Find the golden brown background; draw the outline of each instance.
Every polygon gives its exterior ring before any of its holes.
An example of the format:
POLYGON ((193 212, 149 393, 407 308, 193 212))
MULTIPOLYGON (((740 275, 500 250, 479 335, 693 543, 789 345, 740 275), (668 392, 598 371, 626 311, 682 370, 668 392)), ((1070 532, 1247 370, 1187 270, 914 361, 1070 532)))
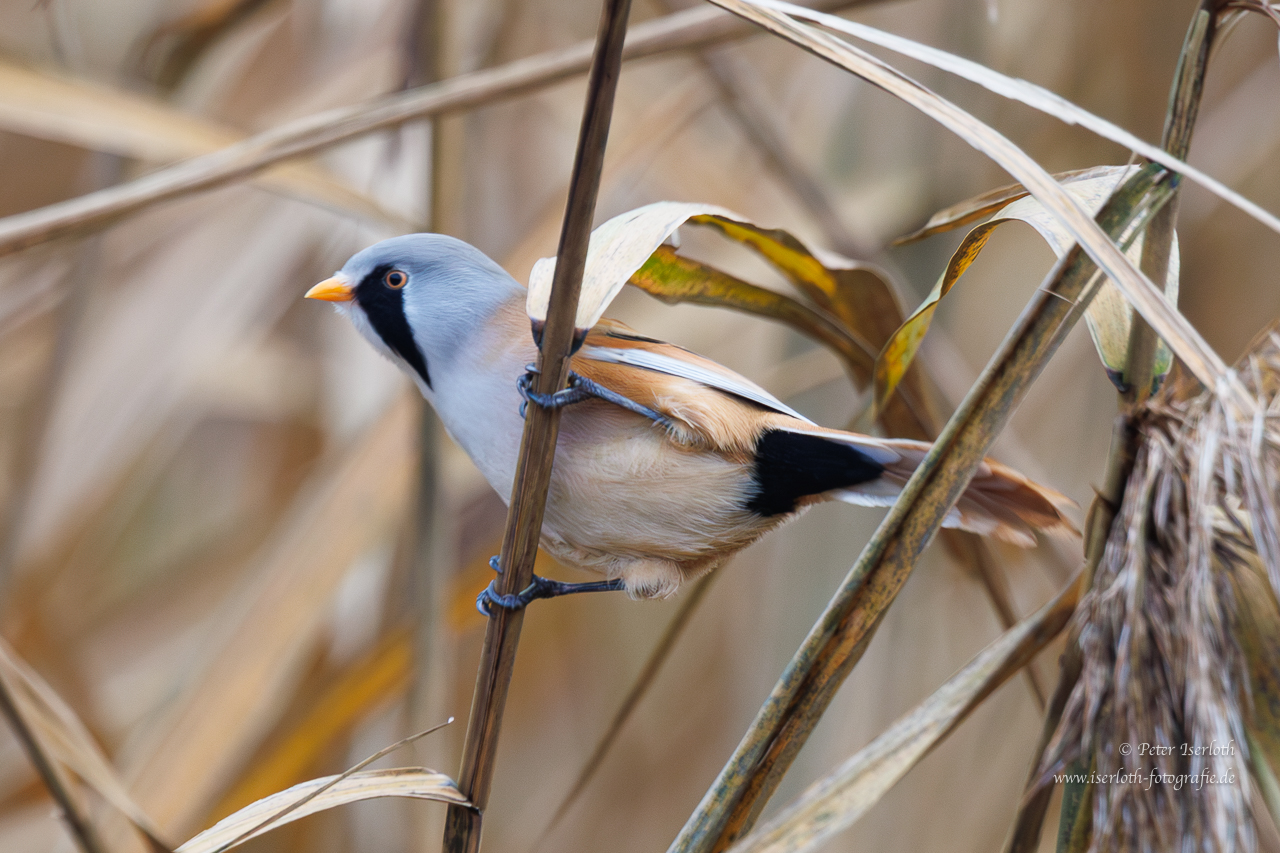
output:
MULTIPOLYGON (((441 120, 374 134, 304 161, 305 167, 166 203, 103 229, 0 258, 0 511, 4 512, 0 632, 66 699, 107 749, 140 803, 176 843, 252 799, 349 765, 391 741, 455 714, 459 722, 382 764, 422 764, 455 774, 484 622, 472 609, 504 521, 501 502, 431 420, 403 377, 326 308, 300 296, 369 242, 426 225, 473 242, 523 281, 535 259, 555 252, 585 82, 578 78, 441 120), (434 473, 420 503, 417 440, 425 431, 434 473), (429 575, 412 571, 419 530, 429 575)), ((0 215, 14 214, 110 185, 300 116, 592 38, 597 0, 10 0, 0 5, 0 215)), ((937 209, 1010 180, 986 159, 904 105, 789 45, 760 34, 708 52, 732 76, 736 113, 698 55, 687 51, 627 63, 623 70, 596 221, 662 198, 714 203, 886 267, 911 307, 931 288, 959 234, 889 248, 937 209), (814 210, 743 127, 742 109, 762 117, 796 169, 819 188, 835 219, 814 210)), ((724 569, 590 788, 541 849, 625 853, 666 849, 881 516, 876 510, 824 505, 751 549, 724 569)), ((856 19, 968 57, 1050 89, 1150 140, 1158 142, 1171 75, 1194 3, 1185 0, 909 0, 859 4, 856 19)), ((528 853, 679 604, 595 596, 534 604, 526 621, 485 828, 486 849, 528 853)), ((935 547, 914 575, 773 802, 783 804, 927 695, 1001 631, 983 588, 935 547)), ((1000 846, 1020 793, 1041 716, 1026 679, 1012 680, 830 849, 988 851, 1000 846)), ((1189 185, 1180 214, 1183 311, 1228 362, 1280 309, 1280 240, 1244 215, 1189 185)), ((634 326, 725 362, 823 424, 843 425, 864 406, 832 356, 784 328, 736 313, 662 304, 628 290, 610 312, 634 326)), ((1256 15, 1241 24, 1214 58, 1190 160, 1269 209, 1280 210, 1280 75, 1275 28, 1256 15)), ((1104 463, 1116 399, 1083 328, 1074 331, 994 448, 994 455, 1087 505, 1104 463)), ((1028 228, 1003 228, 941 309, 922 356, 951 404, 958 402, 1050 266, 1052 254, 1028 228)), ((316 816, 250 845, 254 850, 438 850, 442 805, 380 801, 316 816)), ((1006 133, 1052 172, 1127 161, 1117 145, 896 57, 892 62, 1006 133)), ((51 805, 15 742, 0 734, 0 850, 69 849, 51 805)), ((996 545, 1022 615, 1062 586, 1079 555, 1069 544, 1029 552, 996 545)), ((755 260, 691 232, 684 248, 758 282, 784 286, 755 260)), ((633 23, 666 13, 663 2, 635 0, 633 23)), ((1053 684, 1056 646, 1038 661, 1041 683, 1053 684)))

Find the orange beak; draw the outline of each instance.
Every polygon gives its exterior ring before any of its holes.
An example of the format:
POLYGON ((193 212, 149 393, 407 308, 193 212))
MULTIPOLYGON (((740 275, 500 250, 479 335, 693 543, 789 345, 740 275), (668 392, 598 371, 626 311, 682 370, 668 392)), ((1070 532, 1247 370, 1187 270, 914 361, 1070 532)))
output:
POLYGON ((354 297, 354 292, 347 281, 339 277, 335 276, 317 284, 307 291, 305 298, 334 302, 344 302, 351 301, 354 297))

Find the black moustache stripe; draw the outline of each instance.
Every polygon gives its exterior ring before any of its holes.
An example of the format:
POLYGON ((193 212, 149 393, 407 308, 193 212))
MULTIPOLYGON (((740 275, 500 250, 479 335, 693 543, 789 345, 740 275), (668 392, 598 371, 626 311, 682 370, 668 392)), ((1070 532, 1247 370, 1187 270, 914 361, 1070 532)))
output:
POLYGON ((382 281, 386 273, 392 269, 392 265, 380 265, 364 278, 354 290, 356 301, 364 311, 374 329, 390 349, 396 353, 418 373, 430 388, 431 383, 425 359, 415 341, 404 312, 403 299, 404 288, 390 288, 382 281))

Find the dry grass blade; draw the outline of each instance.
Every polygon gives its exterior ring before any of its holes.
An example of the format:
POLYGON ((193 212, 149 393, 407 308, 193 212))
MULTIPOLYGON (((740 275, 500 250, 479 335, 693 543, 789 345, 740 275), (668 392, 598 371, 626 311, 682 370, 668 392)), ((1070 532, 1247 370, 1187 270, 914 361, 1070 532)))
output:
MULTIPOLYGON (((162 101, 108 87, 0 63, 0 129, 146 162, 166 163, 209 154, 242 141, 244 134, 174 109, 162 101)), ((410 230, 415 223, 386 208, 373 199, 350 188, 314 164, 295 163, 277 167, 257 179, 262 186, 288 196, 396 228, 410 230)))
MULTIPOLYGON (((1012 410, 1084 310, 1093 294, 1096 269, 1077 247, 1058 264, 948 424, 788 666, 741 743, 672 846, 672 853, 725 849, 751 825, 839 687, 861 655, 887 609, 1012 410)), ((1126 183, 1098 217, 1106 231, 1118 234, 1149 214, 1172 194, 1168 173, 1148 167, 1126 183)))
POLYGON ((731 847, 732 853, 799 853, 816 849, 831 836, 855 822, 932 749, 949 735, 985 698, 1047 645, 1066 625, 1080 595, 1079 576, 1049 603, 991 644, 932 695, 825 778, 814 784, 770 821, 731 847))
MULTIPOLYGON (((1009 203, 1029 195, 1028 191, 1021 184, 1015 183, 988 191, 956 203, 933 214, 923 227, 916 231, 895 239, 893 245, 902 245, 915 242, 975 222, 992 214, 1009 203)), ((1052 174, 1053 179, 1064 185, 1110 174, 1115 167, 1101 166, 1052 174)))
POLYGON ((401 797, 430 800, 465 806, 467 802, 451 779, 444 774, 421 768, 396 768, 359 772, 346 776, 332 776, 308 781, 253 803, 191 839, 179 848, 180 853, 213 853, 233 848, 271 829, 344 804, 382 797, 401 797), (301 799, 305 804, 297 805, 301 799))
MULTIPOLYGON (((452 723, 455 719, 451 716, 446 722, 402 739, 379 750, 342 773, 324 780, 322 784, 307 792, 287 805, 247 828, 239 835, 219 846, 216 853, 220 853, 238 845, 282 821, 290 815, 303 810, 312 802, 383 757, 452 723)), ((457 790, 456 785, 446 777, 433 783, 432 787, 443 787, 449 795, 449 802, 458 802, 451 797, 457 790)))
POLYGON ((0 678, 0 711, 14 736, 57 806, 61 811, 69 832, 82 853, 105 853, 97 830, 90 822, 72 790, 71 781, 63 770, 50 756, 28 722, 27 715, 20 709, 10 685, 5 679, 0 678))
MULTIPOLYGON (((171 166, 125 184, 40 209, 0 219, 0 257, 75 231, 100 227, 116 219, 158 203, 242 179, 279 162, 315 152, 366 134, 413 120, 474 107, 546 86, 589 69, 592 44, 583 42, 564 49, 541 54, 487 70, 471 73, 357 106, 336 109, 288 123, 208 155, 171 166)), ((703 45, 747 34, 748 30, 712 9, 698 8, 637 25, 623 52, 629 59, 703 45)))
POLYGON ((992 159, 1022 183, 1061 223, 1185 364, 1207 387, 1233 387, 1239 392, 1221 358, 1164 298, 1162 294, 1097 226, 1080 204, 1070 197, 1040 165, 998 132, 879 60, 831 36, 749 0, 711 0, 716 4, 757 23, 824 59, 879 86, 935 120, 992 159))
POLYGON ((1173 171, 1186 176, 1279 234, 1280 219, 1215 179, 1164 149, 1147 142, 1118 126, 1091 113, 1050 91, 1020 79, 1011 78, 976 62, 852 21, 777 0, 752 0, 759 5, 781 11, 796 18, 809 21, 881 46, 974 82, 1003 97, 1021 102, 1071 125, 1079 125, 1173 171))
POLYGON ((130 794, 117 772, 76 714, 39 675, 22 661, 8 644, 0 640, 0 675, 7 693, 12 697, 16 710, 31 729, 33 734, 52 757, 71 770, 130 820, 151 844, 153 849, 164 850, 169 848, 159 840, 160 831, 130 794))

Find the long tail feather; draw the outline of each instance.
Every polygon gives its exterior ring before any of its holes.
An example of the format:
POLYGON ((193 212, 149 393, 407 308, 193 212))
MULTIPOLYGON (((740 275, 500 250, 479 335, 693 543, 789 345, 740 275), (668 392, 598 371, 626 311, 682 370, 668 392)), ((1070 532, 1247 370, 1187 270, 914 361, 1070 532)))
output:
MULTIPOLYGON (((1079 531, 1063 510, 1076 504, 1059 492, 1033 482, 1017 471, 990 459, 984 459, 967 489, 942 524, 997 538, 1025 547, 1035 546, 1035 531, 1079 536, 1079 531)), ((861 450, 885 468, 878 479, 827 492, 826 497, 856 504, 884 506, 893 504, 904 485, 932 446, 927 443, 902 439, 881 439, 819 428, 806 428, 801 431, 861 450)))

